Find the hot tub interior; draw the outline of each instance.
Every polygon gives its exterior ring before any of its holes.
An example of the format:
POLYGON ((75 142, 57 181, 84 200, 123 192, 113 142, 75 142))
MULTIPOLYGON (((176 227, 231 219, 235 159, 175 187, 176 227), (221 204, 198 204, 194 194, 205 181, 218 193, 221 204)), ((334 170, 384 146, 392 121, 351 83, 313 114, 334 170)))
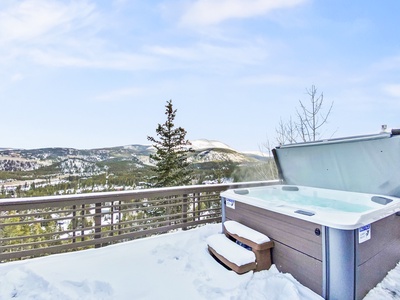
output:
POLYGON ((258 207, 318 224, 340 229, 355 229, 369 224, 384 217, 397 212, 400 208, 400 199, 392 196, 343 191, 310 187, 287 185, 274 185, 274 186, 251 188, 252 189, 238 189, 229 191, 223 194, 228 200, 227 205, 231 205, 233 200, 239 200, 244 203, 250 203, 258 207))
MULTIPOLYGON (((347 193, 341 193, 335 190, 311 189, 306 187, 288 186, 278 186, 266 189, 254 189, 249 192, 249 196, 271 202, 282 202, 293 205, 321 209, 328 209, 343 212, 364 212, 373 210, 377 208, 376 203, 383 205, 387 205, 394 200, 387 197, 379 196, 373 196, 369 197, 361 194, 352 193, 352 197, 347 193), (381 201, 377 201, 377 199, 381 199, 381 201)), ((244 193, 236 190, 235 193, 244 193)))

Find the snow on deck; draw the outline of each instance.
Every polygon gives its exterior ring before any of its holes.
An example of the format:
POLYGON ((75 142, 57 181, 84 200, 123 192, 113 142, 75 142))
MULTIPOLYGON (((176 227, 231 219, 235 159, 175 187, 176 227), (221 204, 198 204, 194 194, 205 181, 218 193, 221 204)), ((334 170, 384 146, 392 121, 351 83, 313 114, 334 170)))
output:
MULTIPOLYGON (((10 299, 73 300, 77 299, 94 300, 156 299, 227 300, 268 299, 281 300, 319 300, 323 299, 304 286, 289 274, 279 272, 273 264, 269 270, 240 275, 228 270, 216 262, 208 252, 206 238, 214 234, 221 233, 221 224, 213 224, 194 229, 131 241, 101 248, 48 256, 39 258, 0 264, 0 300, 10 299)), ((369 300, 378 299, 383 300, 400 299, 400 264, 365 298, 369 300)))

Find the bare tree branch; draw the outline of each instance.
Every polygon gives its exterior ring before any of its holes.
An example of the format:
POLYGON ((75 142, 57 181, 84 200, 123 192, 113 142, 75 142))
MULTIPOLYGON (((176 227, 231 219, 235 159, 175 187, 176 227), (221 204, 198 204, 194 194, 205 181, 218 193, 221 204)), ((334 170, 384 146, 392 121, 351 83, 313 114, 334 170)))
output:
POLYGON ((279 144, 290 143, 294 143, 298 142, 298 139, 304 142, 317 140, 321 134, 319 129, 325 125, 331 113, 333 106, 333 102, 331 103, 327 112, 323 113, 324 97, 323 93, 317 96, 317 89, 313 84, 310 89, 306 89, 306 94, 310 97, 308 105, 305 104, 299 99, 299 108, 296 108, 296 112, 297 122, 293 122, 292 119, 286 123, 281 119, 276 131, 277 135, 277 140, 279 144))

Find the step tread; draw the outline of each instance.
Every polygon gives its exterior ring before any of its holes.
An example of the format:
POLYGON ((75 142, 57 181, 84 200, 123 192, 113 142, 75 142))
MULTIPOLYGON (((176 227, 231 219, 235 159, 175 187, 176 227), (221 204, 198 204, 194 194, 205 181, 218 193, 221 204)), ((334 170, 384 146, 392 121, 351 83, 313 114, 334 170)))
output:
POLYGON ((264 243, 270 242, 270 241, 269 237, 264 234, 244 225, 238 222, 231 220, 224 222, 225 229, 231 234, 236 234, 237 236, 245 238, 255 243, 256 244, 260 245, 264 243))
POLYGON ((231 262, 238 266, 242 266, 251 263, 255 263, 256 259, 254 252, 250 251, 239 245, 229 239, 223 234, 215 234, 207 238, 207 244, 215 250, 219 254, 224 257, 231 262))

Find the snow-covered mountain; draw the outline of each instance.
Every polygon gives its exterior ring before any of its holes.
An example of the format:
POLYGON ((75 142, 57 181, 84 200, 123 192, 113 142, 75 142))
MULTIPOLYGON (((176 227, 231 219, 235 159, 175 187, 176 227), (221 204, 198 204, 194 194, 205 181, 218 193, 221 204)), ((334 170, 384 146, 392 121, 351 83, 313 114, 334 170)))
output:
POLYGON ((200 151, 208 149, 227 149, 232 151, 236 151, 235 150, 222 142, 215 140, 201 139, 197 139, 199 140, 194 140, 190 141, 191 145, 191 148, 196 151, 200 151))
MULTIPOLYGON (((150 145, 134 144, 116 147, 79 150, 81 149, 65 148, 17 149, 6 149, 0 150, 0 171, 30 171, 39 169, 39 168, 52 166, 64 173, 73 174, 91 172, 100 172, 104 171, 104 165, 110 162, 124 162, 144 166, 151 165, 149 155, 155 153, 155 149, 150 145), (96 165, 102 162, 102 168, 96 165)), ((248 154, 239 152, 222 142, 214 140, 200 139, 191 141, 191 147, 194 151, 189 158, 190 162, 197 163, 229 161, 237 163, 248 163, 263 160, 263 157, 252 154, 248 154)))

